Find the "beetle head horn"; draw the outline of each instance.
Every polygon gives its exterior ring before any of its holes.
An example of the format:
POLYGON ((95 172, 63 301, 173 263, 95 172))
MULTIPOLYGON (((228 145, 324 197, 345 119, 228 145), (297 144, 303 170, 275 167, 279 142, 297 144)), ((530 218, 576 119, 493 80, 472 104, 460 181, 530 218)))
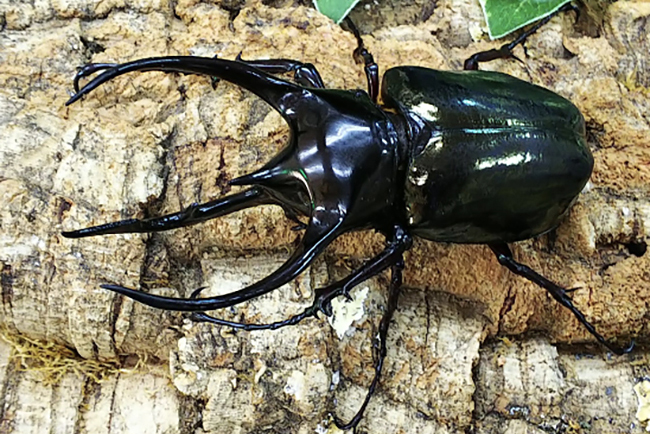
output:
POLYGON ((89 64, 79 69, 74 81, 76 93, 67 101, 66 105, 72 104, 101 85, 119 76, 130 72, 141 71, 152 71, 173 72, 206 75, 222 79, 244 88, 254 93, 268 103, 275 109, 288 121, 294 111, 290 109, 293 101, 292 95, 301 94, 308 91, 299 86, 268 74, 243 62, 222 59, 190 56, 168 56, 142 59, 121 64, 89 64), (104 71, 79 89, 77 84, 81 78, 86 77, 99 71, 104 71))

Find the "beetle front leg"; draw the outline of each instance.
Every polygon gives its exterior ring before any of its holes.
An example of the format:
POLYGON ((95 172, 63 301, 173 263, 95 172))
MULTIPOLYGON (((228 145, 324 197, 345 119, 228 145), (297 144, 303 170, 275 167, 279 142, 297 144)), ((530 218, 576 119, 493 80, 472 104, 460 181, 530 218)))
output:
MULTIPOLYGON (((317 316, 318 312, 322 312, 328 316, 332 316, 331 300, 342 295, 349 299, 349 293, 352 289, 366 280, 382 272, 388 268, 400 262, 403 254, 411 245, 411 237, 400 228, 396 227, 394 237, 385 250, 362 265, 359 269, 355 270, 346 277, 325 287, 316 289, 314 302, 302 312, 285 320, 266 324, 258 324, 235 322, 212 317, 204 312, 197 312, 192 315, 191 319, 198 322, 209 322, 215 324, 228 326, 249 331, 256 330, 275 329, 290 325, 294 325, 307 318, 317 316)), ((196 299, 204 288, 200 288, 192 293, 190 298, 196 299)))
MULTIPOLYGON (((348 423, 344 423, 337 417, 333 415, 334 422, 340 430, 354 429, 361 420, 368 404, 379 383, 384 362, 387 352, 386 343, 387 335, 391 320, 397 306, 402 282, 403 254, 412 245, 412 237, 399 226, 395 226, 392 238, 387 248, 344 279, 324 288, 317 289, 314 303, 301 313, 286 320, 267 324, 248 324, 224 320, 210 316, 202 312, 197 312, 192 315, 193 321, 208 322, 245 330, 258 330, 275 329, 290 325, 294 325, 306 318, 314 316, 320 311, 328 315, 332 314, 330 302, 333 298, 343 295, 347 296, 349 290, 371 277, 391 267, 391 279, 385 311, 379 325, 379 330, 374 347, 377 352, 374 367, 374 376, 364 400, 358 411, 348 423)), ((202 288, 193 292, 191 298, 196 299, 202 288)))
POLYGON ((574 315, 597 340, 615 354, 620 355, 626 354, 632 350, 634 346, 634 341, 626 348, 620 348, 606 341, 603 336, 598 333, 593 325, 589 323, 582 312, 573 305, 572 301, 567 294, 568 290, 558 285, 539 274, 527 266, 516 262, 508 245, 504 243, 497 243, 493 244, 489 244, 489 246, 495 254, 500 264, 504 266, 514 273, 525 278, 548 291, 554 299, 562 305, 570 310, 574 315))
POLYGON ((324 84, 318 71, 314 65, 310 63, 304 63, 299 61, 288 59, 251 60, 243 60, 240 53, 236 58, 236 60, 271 74, 279 74, 293 72, 295 81, 302 86, 316 88, 325 88, 324 84))
POLYGON ((165 57, 147 58, 121 64, 88 64, 80 69, 75 77, 75 88, 79 88, 79 80, 98 72, 103 71, 87 83, 73 95, 64 105, 71 105, 103 84, 117 77, 130 72, 141 71, 155 71, 205 75, 225 80, 248 90, 260 97, 275 109, 286 119, 293 119, 293 108, 286 105, 286 97, 290 95, 302 95, 306 90, 297 85, 267 74, 259 69, 250 66, 245 63, 220 59, 191 56, 169 56, 165 57))

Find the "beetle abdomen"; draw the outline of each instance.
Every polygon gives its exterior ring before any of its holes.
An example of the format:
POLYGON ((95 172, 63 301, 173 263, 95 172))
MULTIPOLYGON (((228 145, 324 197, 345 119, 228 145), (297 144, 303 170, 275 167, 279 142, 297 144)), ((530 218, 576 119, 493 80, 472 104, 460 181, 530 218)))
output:
POLYGON ((400 67, 389 70, 384 77, 383 98, 387 105, 400 110, 410 124, 413 138, 405 191, 408 221, 414 234, 431 240, 461 243, 511 242, 536 236, 555 227, 589 178, 593 165, 593 158, 586 144, 583 116, 572 103, 555 93, 505 74, 480 71, 448 72, 416 67, 400 67))

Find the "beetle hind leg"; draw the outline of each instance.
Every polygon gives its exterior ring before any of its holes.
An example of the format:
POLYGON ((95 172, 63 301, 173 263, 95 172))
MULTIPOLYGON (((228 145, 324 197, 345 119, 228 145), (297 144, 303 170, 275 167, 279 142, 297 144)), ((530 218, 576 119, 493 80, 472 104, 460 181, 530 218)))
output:
POLYGON ((622 355, 631 351, 634 346, 634 341, 626 348, 620 348, 606 341, 604 337, 598 333, 593 325, 589 323, 582 312, 574 306, 572 301, 567 294, 570 290, 563 288, 539 274, 527 266, 519 263, 514 260, 511 250, 505 243, 500 243, 496 244, 489 244, 489 246, 495 254, 500 264, 504 266, 514 273, 525 278, 548 291, 555 300, 571 311, 578 320, 596 339, 600 343, 617 355, 622 355))
POLYGON ((500 48, 483 51, 475 54, 464 61, 464 70, 478 70, 479 63, 492 61, 498 59, 506 59, 511 58, 520 61, 513 53, 512 51, 517 45, 521 44, 530 36, 551 20, 557 14, 571 10, 578 12, 578 9, 570 3, 567 3, 554 12, 540 20, 535 24, 524 32, 512 42, 502 45, 500 48))

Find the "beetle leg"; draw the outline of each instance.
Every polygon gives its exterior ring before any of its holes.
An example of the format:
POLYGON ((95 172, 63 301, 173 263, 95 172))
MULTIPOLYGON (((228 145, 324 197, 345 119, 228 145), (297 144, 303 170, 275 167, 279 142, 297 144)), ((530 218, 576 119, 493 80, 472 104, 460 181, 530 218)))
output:
MULTIPOLYGON (((286 320, 265 324, 254 324, 229 321, 213 317, 203 312, 197 312, 192 315, 192 320, 199 322, 208 322, 249 331, 256 330, 275 329, 289 325, 294 325, 309 317, 316 317, 319 311, 328 316, 332 315, 331 301, 335 298, 342 295, 347 296, 350 290, 369 278, 382 272, 389 267, 401 261, 402 255, 411 245, 411 238, 398 226, 394 237, 385 250, 368 261, 361 267, 351 273, 346 277, 323 288, 315 289, 315 298, 313 304, 300 313, 286 320)), ((197 298, 199 294, 204 288, 200 288, 192 293, 191 298, 197 298)))
POLYGON ((368 92, 373 102, 377 103, 377 99, 379 92, 379 72, 378 65, 376 64, 372 55, 365 47, 359 31, 357 27, 349 17, 345 17, 344 21, 354 35, 357 41, 357 48, 354 50, 353 55, 355 62, 364 64, 364 70, 366 75, 368 87, 368 92))
POLYGON ((398 262, 391 267, 391 279, 386 307, 379 326, 379 331, 375 342, 373 346, 376 352, 376 357, 374 365, 374 376, 365 398, 359 409, 355 415, 348 423, 344 423, 337 417, 333 414, 334 422, 339 429, 344 430, 355 429, 362 418, 370 399, 374 393, 380 379, 384 361, 387 353, 386 343, 387 335, 391 320, 397 305, 401 287, 403 263, 401 257, 398 262))
POLYGON ((632 350, 634 346, 634 341, 626 348, 619 348, 608 342, 598 333, 593 325, 589 323, 582 312, 573 305, 572 301, 567 295, 567 290, 563 288, 526 266, 515 261, 511 251, 507 244, 503 243, 497 243, 493 244, 489 244, 489 246, 495 254, 500 264, 506 267, 511 271, 516 274, 523 277, 548 291, 554 299, 562 305, 570 310, 574 315, 597 340, 615 354, 620 355, 626 354, 632 350))
POLYGON ((195 322, 206 322, 214 324, 226 326, 237 329, 241 329, 246 331, 269 330, 275 330, 286 326, 295 325, 307 318, 315 316, 315 314, 312 309, 308 308, 299 314, 293 316, 285 320, 262 324, 246 323, 225 320, 211 316, 203 312, 193 312, 190 319, 195 322))
POLYGON ((241 53, 236 57, 236 61, 238 61, 271 74, 279 74, 293 72, 295 81, 299 84, 306 87, 321 88, 325 87, 321 77, 318 71, 314 65, 310 63, 304 63, 299 61, 287 59, 251 60, 242 60, 241 53))
POLYGON ((201 204, 192 204, 182 211, 158 217, 143 219, 128 219, 73 231, 61 232, 65 238, 79 238, 98 235, 132 233, 157 232, 189 226, 222 216, 244 209, 260 205, 276 203, 273 199, 260 188, 256 187, 231 195, 201 204))
POLYGON ((85 85, 67 101, 66 105, 72 104, 104 83, 118 76, 135 71, 156 71, 206 75, 223 79, 246 89, 252 92, 267 102, 275 109, 288 121, 294 116, 293 105, 295 98, 290 97, 304 94, 306 90, 300 86, 272 76, 245 63, 221 59, 190 56, 170 56, 166 57, 148 58, 111 66, 111 64, 88 64, 80 70, 75 78, 76 83, 80 79, 100 70, 105 70, 85 85))
POLYGON ((363 266, 338 282, 325 288, 320 288, 316 290, 316 298, 314 305, 322 312, 328 316, 332 316, 331 300, 338 296, 342 295, 349 299, 351 298, 349 294, 350 290, 369 278, 379 274, 390 266, 394 265, 402 260, 402 254, 412 246, 412 238, 400 226, 395 226, 393 234, 387 248, 375 257, 363 264, 363 266))
POLYGON ((503 45, 498 49, 493 49, 480 52, 473 55, 464 61, 464 70, 478 70, 479 63, 483 62, 487 62, 498 59, 504 59, 513 58, 520 61, 511 51, 518 45, 524 42, 528 37, 536 32, 540 28, 558 14, 570 10, 576 10, 575 6, 570 3, 564 5, 554 12, 540 20, 534 25, 525 31, 513 41, 503 45))

